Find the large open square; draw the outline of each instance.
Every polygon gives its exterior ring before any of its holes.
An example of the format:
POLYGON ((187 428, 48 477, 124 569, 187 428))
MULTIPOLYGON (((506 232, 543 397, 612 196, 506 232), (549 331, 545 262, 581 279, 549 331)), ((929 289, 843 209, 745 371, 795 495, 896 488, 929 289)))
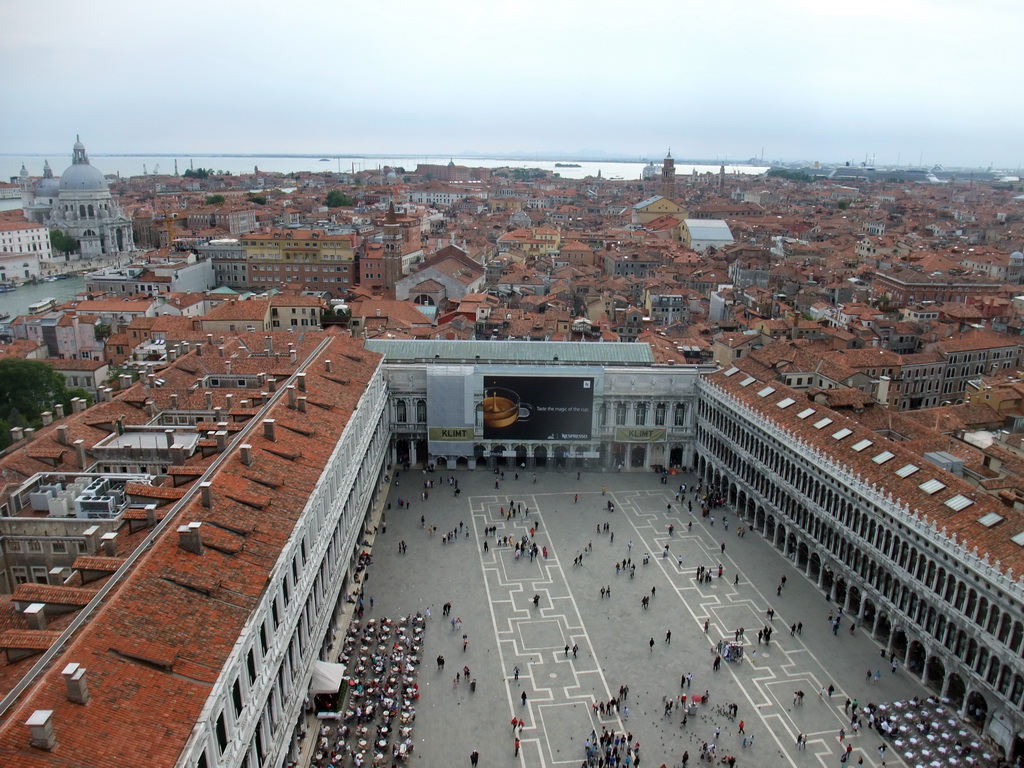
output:
MULTIPOLYGON (((521 472, 505 469, 504 479, 490 470, 450 473, 402 472, 392 486, 378 522, 364 592, 365 618, 396 617, 429 610, 412 763, 429 766, 459 764, 477 749, 482 765, 522 764, 532 766, 580 765, 584 760, 584 742, 592 730, 631 731, 644 765, 680 765, 685 750, 696 764, 702 743, 717 744, 717 760, 732 754, 740 764, 838 765, 847 744, 853 745, 852 762, 881 766, 880 736, 865 727, 854 733, 845 705, 848 698, 863 704, 927 697, 928 692, 902 668, 893 674, 877 643, 844 619, 836 635, 828 619, 834 610, 823 594, 780 554, 723 508, 702 519, 697 502, 688 512, 694 476, 649 473, 521 472), (745 629, 745 658, 713 669, 717 644, 745 629), (711 697, 681 724, 686 710, 677 706, 666 716, 664 699, 705 695, 711 697), (502 539, 520 540, 532 534, 539 548, 538 557, 519 556, 502 539), (593 705, 617 697, 622 685, 630 690, 616 712, 601 714, 593 705), (520 757, 515 757, 513 717, 523 719, 520 757), (475 691, 456 677, 466 666, 476 681, 475 691), (774 630, 769 644, 758 643, 757 633, 766 626, 774 630), (702 565, 711 571, 710 582, 694 578, 702 565), (737 704, 735 719, 718 709, 737 704), (806 735, 806 750, 797 750, 797 735, 806 735), (683 482, 689 489, 678 502, 675 494, 683 482), (867 681, 867 670, 881 671, 881 678, 867 681), (447 660, 443 671, 433 661, 440 654, 447 660), (441 616, 444 603, 452 603, 450 616, 441 616), (805 692, 802 704, 795 704, 795 691, 805 692)), ((889 766, 900 761, 891 749, 884 756, 889 766)))

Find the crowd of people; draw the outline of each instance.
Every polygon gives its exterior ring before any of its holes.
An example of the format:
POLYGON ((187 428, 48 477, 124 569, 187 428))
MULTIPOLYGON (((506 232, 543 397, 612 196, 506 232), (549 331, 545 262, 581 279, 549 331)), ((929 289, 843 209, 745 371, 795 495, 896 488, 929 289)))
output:
POLYGON ((414 750, 413 732, 419 689, 417 680, 425 629, 424 617, 418 613, 396 621, 386 618, 361 621, 355 617, 349 624, 339 660, 348 670, 345 710, 337 712, 325 711, 319 715, 321 722, 316 751, 310 762, 311 768, 332 768, 343 765, 366 766, 405 761, 414 750))
POLYGON ((889 739, 899 756, 910 766, 939 764, 950 766, 991 765, 993 758, 973 733, 967 730, 947 704, 932 695, 923 700, 916 697, 907 701, 902 700, 880 705, 868 704, 864 709, 868 727, 889 739))

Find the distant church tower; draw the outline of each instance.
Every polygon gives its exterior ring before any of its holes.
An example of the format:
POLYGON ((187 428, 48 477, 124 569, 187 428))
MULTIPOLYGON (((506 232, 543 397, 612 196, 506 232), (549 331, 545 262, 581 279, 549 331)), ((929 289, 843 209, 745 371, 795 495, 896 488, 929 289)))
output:
POLYGON ((719 195, 724 196, 725 192, 725 168, 724 163, 721 164, 719 173, 718 190, 719 195))
POLYGON ((660 195, 665 198, 672 200, 675 196, 675 165, 674 160, 671 155, 670 149, 663 163, 660 195))

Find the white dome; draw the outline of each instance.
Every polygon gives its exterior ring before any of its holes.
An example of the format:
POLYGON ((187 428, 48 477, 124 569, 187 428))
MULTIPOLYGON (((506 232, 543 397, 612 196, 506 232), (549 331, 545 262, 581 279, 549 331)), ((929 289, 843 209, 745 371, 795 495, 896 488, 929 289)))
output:
POLYGON ((73 163, 60 177, 59 187, 60 191, 105 191, 109 189, 107 181, 101 172, 90 165, 84 145, 80 141, 76 141, 73 148, 73 163))
POLYGON ((64 171, 59 180, 59 190, 64 191, 105 191, 109 188, 106 179, 99 170, 88 164, 73 164, 64 171))
POLYGON ((59 184, 59 180, 55 178, 51 177, 49 178, 44 178, 38 182, 35 188, 35 196, 38 198, 55 198, 58 196, 59 184))

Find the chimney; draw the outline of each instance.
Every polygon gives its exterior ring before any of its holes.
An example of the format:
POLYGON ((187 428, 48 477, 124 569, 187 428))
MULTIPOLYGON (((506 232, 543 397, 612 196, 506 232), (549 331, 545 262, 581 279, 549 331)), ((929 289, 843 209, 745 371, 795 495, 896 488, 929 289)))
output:
POLYGON ((154 398, 150 398, 145 401, 144 406, 146 413, 151 417, 156 417, 158 414, 158 409, 155 402, 154 398))
POLYGON ((876 399, 878 402, 884 406, 888 406, 889 402, 890 384, 891 380, 890 377, 884 375, 879 378, 876 399))
POLYGON ((186 459, 185 452, 185 448, 182 444, 174 443, 170 447, 172 461, 174 466, 184 466, 186 459))
POLYGON ((179 535, 179 546, 186 551, 198 555, 203 555, 203 548, 201 534, 202 522, 192 522, 187 525, 178 526, 177 531, 179 535))
POLYGON ((60 445, 69 446, 69 426, 66 424, 62 424, 57 427, 56 432, 57 440, 60 445))
POLYGON ((213 408, 213 420, 218 423, 222 423, 223 415, 223 409, 220 405, 213 408))
POLYGON ((170 363, 176 361, 178 354, 178 349, 177 345, 167 349, 167 358, 170 363))
POLYGON ((156 510, 158 505, 154 504, 149 504, 144 507, 146 513, 147 525, 151 528, 156 526, 157 522, 156 510))
POLYGON ((206 343, 209 345, 213 345, 214 341, 214 337, 212 333, 208 333, 206 337, 206 343))
POLYGON ((214 434, 216 441, 218 451, 222 452, 226 450, 227 444, 227 437, 228 433, 227 430, 217 430, 214 434))
POLYGON ((306 376, 305 372, 297 374, 296 378, 299 391, 306 392, 306 376))
POLYGON ((169 428, 164 430, 165 438, 167 447, 172 447, 174 444, 175 430, 169 428))
POLYGON ((45 614, 45 603, 32 603, 23 611, 30 629, 39 630, 45 630, 47 626, 45 614))
POLYGON ((85 447, 85 443, 84 439, 78 439, 74 441, 74 446, 76 449, 79 467, 80 470, 84 471, 87 465, 87 461, 85 447))
POLYGON ((82 398, 76 397, 71 399, 72 409, 72 413, 78 413, 83 412, 86 408, 86 401, 82 398))
POLYGON ((198 357, 202 357, 203 353, 203 344, 200 342, 196 342, 195 348, 195 352, 198 357))
POLYGON ((239 446, 239 449, 242 453, 242 463, 249 467, 253 466, 253 446, 246 442, 239 446))
POLYGON ((43 426, 49 426, 53 421, 53 413, 50 411, 46 411, 41 414, 41 418, 43 426))
POLYGON ((100 538, 105 555, 111 557, 117 557, 117 542, 118 532, 112 531, 103 534, 100 538))
POLYGON ((48 573, 48 584, 54 586, 62 586, 64 582, 64 569, 60 567, 52 567, 48 573))
POLYGON ((65 412, 64 406, 61 402, 54 405, 55 418, 59 420, 64 418, 65 412))
POLYGON ((127 374, 123 374, 119 376, 119 385, 122 390, 125 390, 131 387, 132 381, 131 375, 127 374))
POLYGON ((88 691, 85 678, 86 669, 77 663, 68 663, 62 671, 66 686, 68 700, 72 702, 84 705, 88 703, 90 697, 88 691))
POLYGON ((105 402, 110 402, 113 398, 113 389, 109 387, 104 387, 101 391, 102 395, 101 399, 105 402))
POLYGON ((212 508, 212 483, 207 481, 207 482, 200 483, 202 505, 206 508, 212 508))
POLYGON ((272 355, 274 353, 272 336, 266 334, 265 339, 265 350, 268 355, 272 355))
POLYGON ((179 400, 179 395, 176 393, 172 393, 170 396, 170 407, 175 410, 179 409, 178 408, 179 400))
POLYGON ((299 412, 306 413, 307 409, 307 398, 304 396, 297 398, 297 408, 299 412))
POLYGON ((190 342, 186 341, 181 343, 180 352, 181 355, 187 355, 190 351, 190 342))
POLYGON ((230 415, 233 405, 233 393, 228 393, 225 395, 226 407, 227 411, 230 415))
POLYGON ((297 351, 290 342, 289 356, 290 361, 293 365, 297 363, 297 351))
POLYGON ((263 419, 264 437, 272 442, 276 442, 276 434, 275 427, 277 422, 273 419, 263 419))
POLYGON ((99 531, 99 525, 92 525, 83 532, 83 536, 85 541, 85 554, 92 556, 96 556, 98 549, 98 539, 97 535, 99 531))
POLYGON ((57 743, 52 721, 53 710, 35 710, 25 723, 30 732, 30 746, 48 751, 55 749, 57 743))
POLYGON ((225 363, 225 374, 229 377, 232 373, 232 359, 227 359, 225 363))
POLYGON ((220 357, 224 357, 225 351, 224 347, 225 346, 222 345, 218 346, 218 354, 220 357))
POLYGON ((269 391, 272 393, 276 393, 277 389, 278 381, 276 377, 269 377, 269 391))
POLYGON ((296 387, 293 385, 286 386, 288 402, 288 407, 293 410, 297 408, 296 401, 296 387))
POLYGON ((24 429, 24 435, 27 442, 31 442, 34 438, 36 429, 29 427, 24 429))
POLYGON ((332 371, 332 362, 329 358, 324 361, 325 367, 325 369, 327 373, 331 373, 332 371))
POLYGON ((211 391, 207 391, 205 394, 206 405, 206 409, 209 410, 213 409, 214 405, 213 393, 211 391))
POLYGON ((24 430, 19 427, 15 427, 10 429, 11 439, 12 443, 17 443, 21 441, 24 437, 24 430))
POLYGON ((155 383, 157 376, 153 373, 148 373, 146 376, 147 383, 147 387, 151 388, 155 387, 155 383))

